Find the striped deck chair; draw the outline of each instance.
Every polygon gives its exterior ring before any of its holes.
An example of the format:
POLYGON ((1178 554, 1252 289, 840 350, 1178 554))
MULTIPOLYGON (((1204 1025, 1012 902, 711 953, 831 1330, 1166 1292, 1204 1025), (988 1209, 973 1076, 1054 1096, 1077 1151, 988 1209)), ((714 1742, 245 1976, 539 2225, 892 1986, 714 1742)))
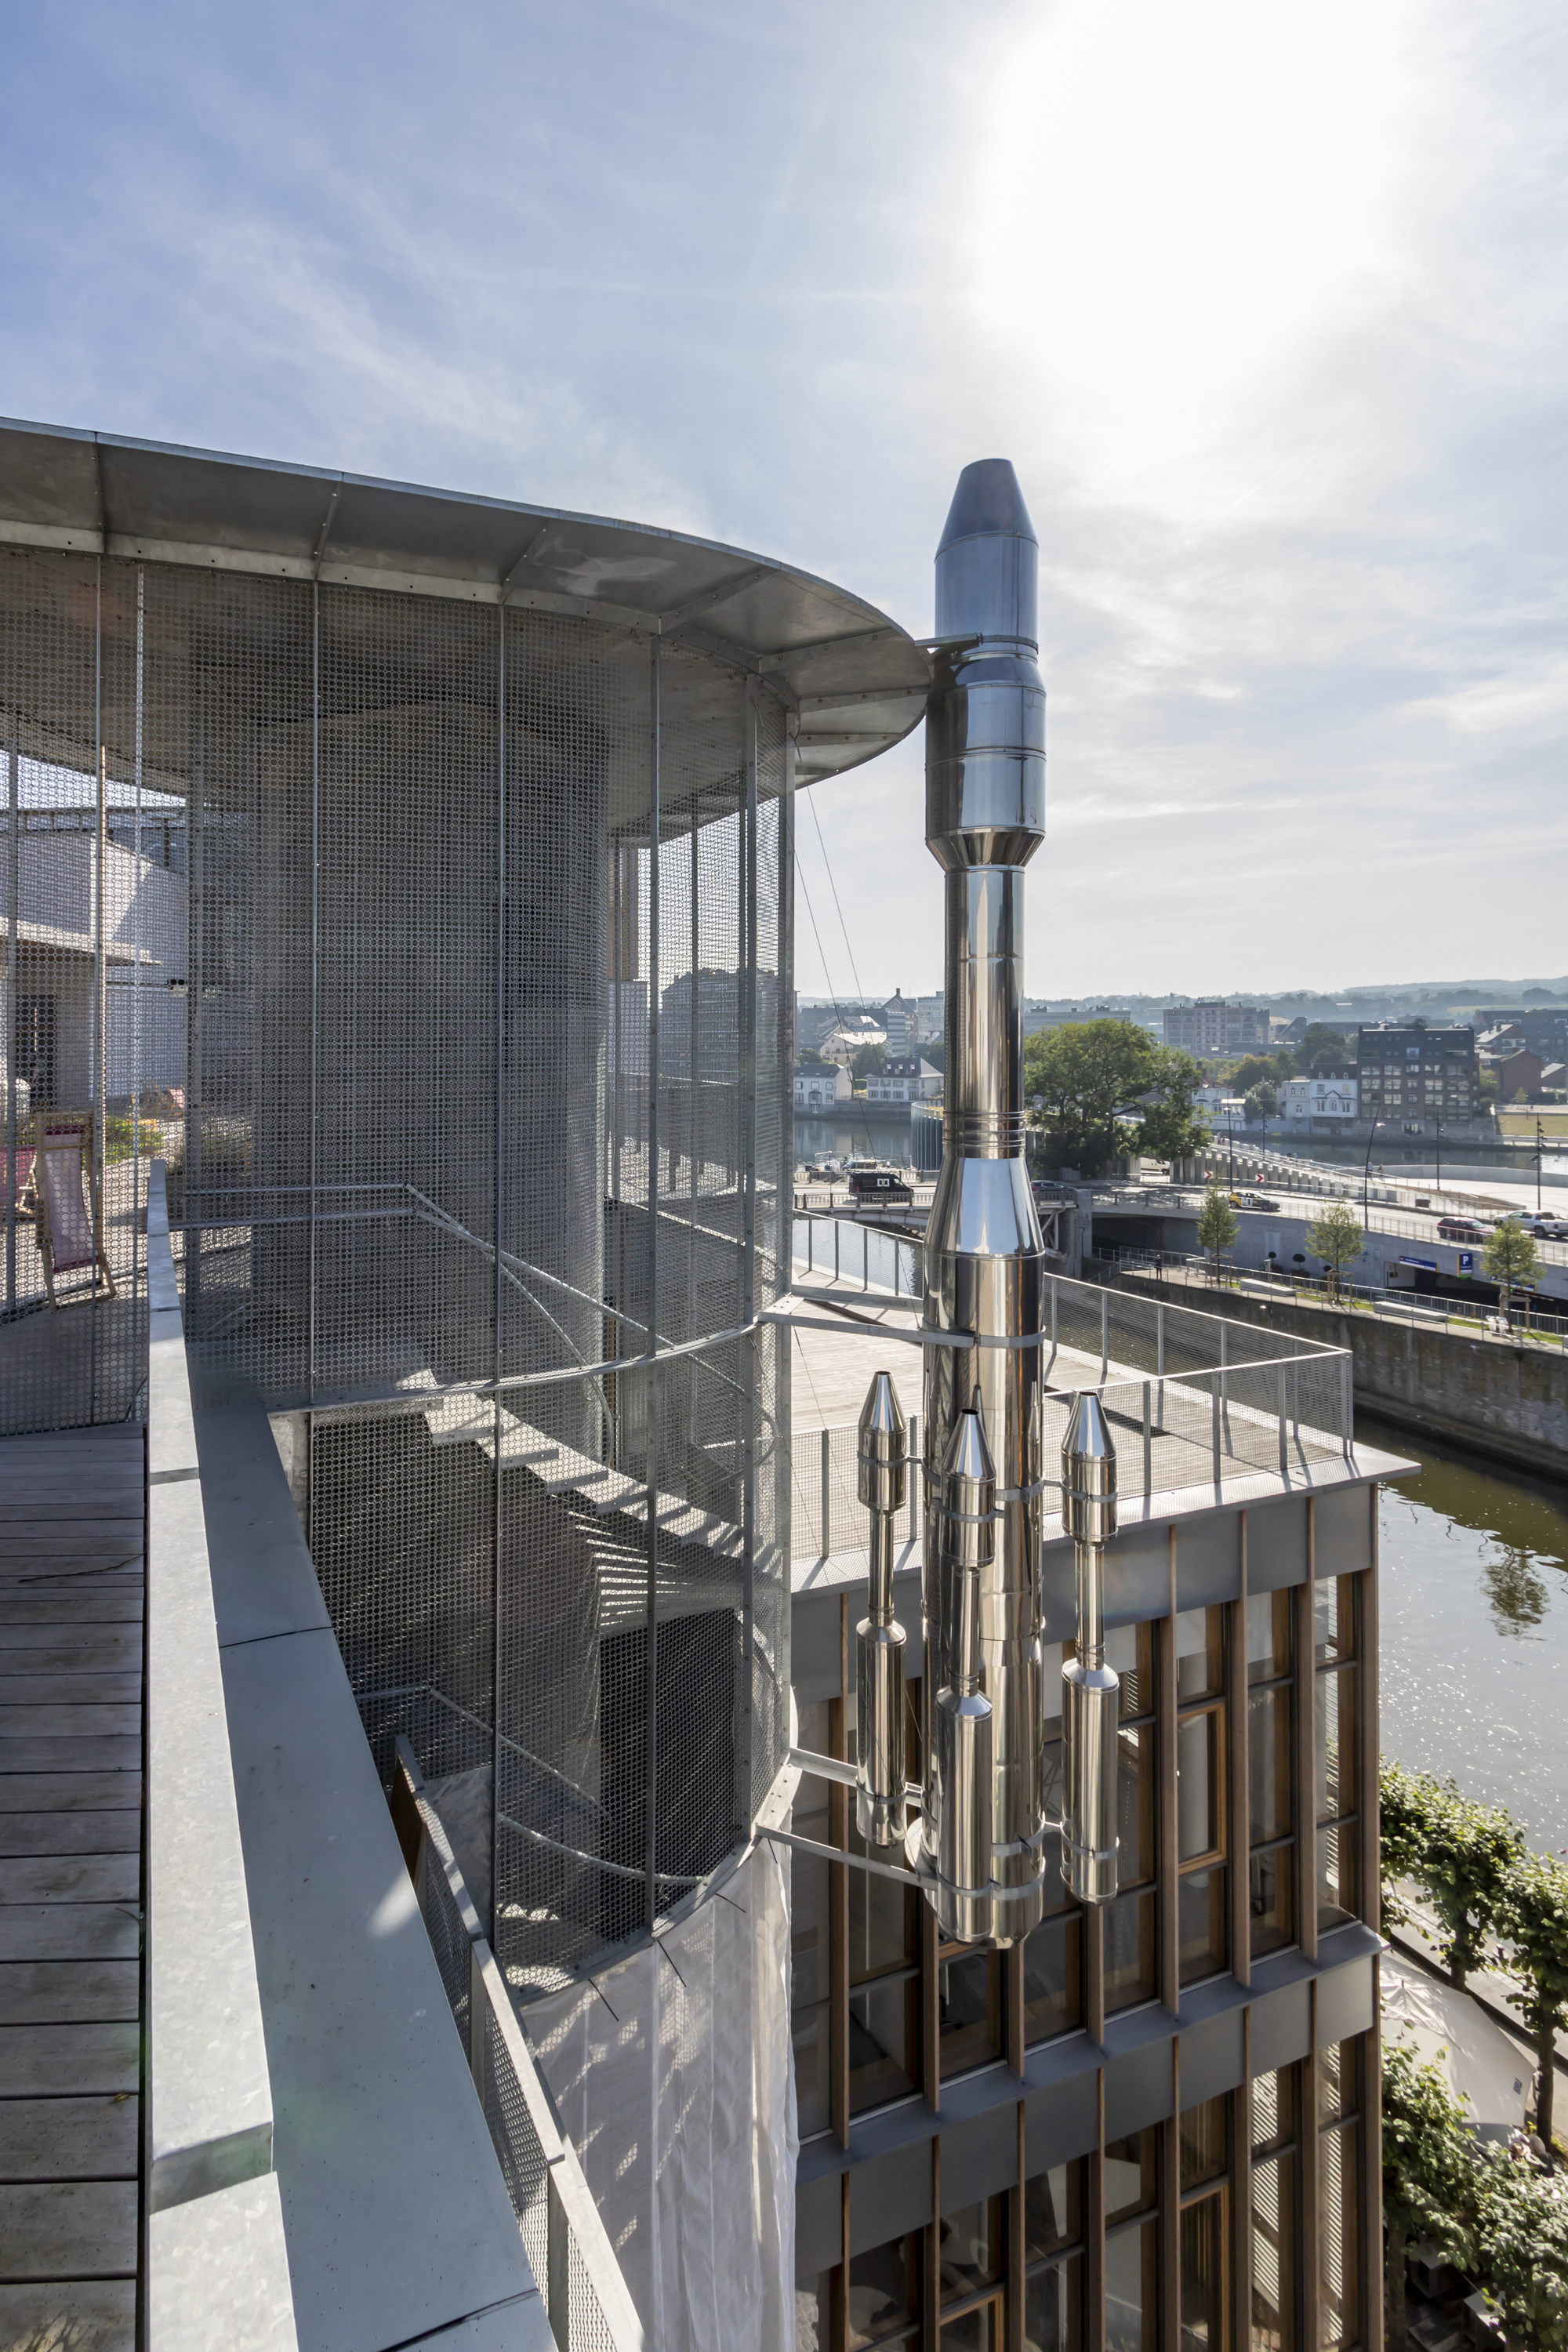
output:
POLYGON ((54 1308, 91 1299, 102 1292, 112 1298, 116 1290, 102 1239, 101 1208, 93 1166, 91 1118, 41 1111, 37 1119, 34 1180, 37 1205, 37 1229, 49 1304, 54 1308), (91 1282, 62 1297, 56 1294, 60 1276, 90 1271, 91 1282))

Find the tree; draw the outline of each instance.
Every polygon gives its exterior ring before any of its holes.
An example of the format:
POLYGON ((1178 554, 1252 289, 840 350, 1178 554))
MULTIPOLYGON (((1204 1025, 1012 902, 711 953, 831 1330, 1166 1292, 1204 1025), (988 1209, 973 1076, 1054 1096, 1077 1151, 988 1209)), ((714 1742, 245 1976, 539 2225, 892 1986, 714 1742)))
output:
POLYGON ((1481 1961, 1489 1935, 1495 1934, 1503 1915, 1505 1890, 1515 1865, 1524 1853, 1522 1834, 1505 1810, 1482 1806, 1464 1798, 1453 1780, 1442 1781, 1428 1774, 1408 1772, 1390 1759, 1384 1759, 1380 1775, 1384 1895, 1390 1917, 1401 1916, 1390 1890, 1400 1877, 1414 1878, 1432 1900, 1442 1924, 1438 1952, 1457 1988, 1464 1989, 1469 1970, 1481 1961))
POLYGON ((1266 1118, 1277 1115, 1277 1097, 1272 1085, 1260 1084, 1254 1087, 1246 1094, 1244 1107, 1245 1118, 1248 1125, 1262 1124, 1266 1118))
POLYGON ((1543 2178, 1533 2167, 1495 2146, 1483 2149, 1473 2166, 1478 2267, 1484 2283, 1501 2309, 1506 2343, 1536 2347, 1536 2352, 1568 2352, 1568 2206, 1558 2182, 1543 2178))
POLYGON ((1307 1029, 1295 1053, 1295 1070, 1298 1075, 1309 1075, 1317 1067, 1344 1065, 1352 1058, 1343 1033, 1322 1023, 1312 1023, 1307 1029))
POLYGON ((1556 2035, 1568 2024, 1568 1871, 1558 1859, 1519 1852, 1501 1878, 1497 1905, 1498 1927, 1511 1948, 1514 1971, 1523 1982, 1521 2012, 1536 2045, 1538 2063, 1536 2127, 1552 2160, 1556 2035))
POLYGON ((1482 1266, 1487 1277, 1499 1283, 1504 1322, 1511 1323, 1511 1293, 1514 1283, 1533 1281, 1539 1273, 1539 1256, 1533 1237, 1525 1234, 1517 1217, 1509 1217, 1495 1227, 1482 1250, 1482 1266))
POLYGON ((1410 2242, 1430 2242, 1458 2267, 1469 2267, 1474 2252, 1475 2162, 1461 2111, 1452 2101, 1442 2070, 1436 2063, 1421 2064, 1412 2046, 1394 2040, 1384 2046, 1382 2080, 1384 2211, 1388 2231, 1386 2273, 1390 2352, 1403 2352, 1407 2341, 1405 2301, 1405 2256, 1410 2242))
POLYGON ((862 1084, 871 1075, 880 1075, 886 1067, 888 1056, 885 1046, 879 1044, 867 1044, 859 1048, 855 1055, 851 1066, 853 1078, 862 1084))
POLYGON ((1026 1100, 1040 1099, 1047 1164, 1074 1167, 1088 1176, 1100 1172, 1136 1147, 1158 1157, 1184 1157, 1201 1149, 1208 1135, 1193 1110, 1193 1096, 1200 1080, 1196 1064, 1184 1053, 1157 1046, 1145 1029, 1125 1020, 1101 1019, 1037 1033, 1024 1042, 1024 1093, 1026 1100), (1142 1109, 1142 1126, 1132 1124, 1130 1113, 1142 1109))
POLYGON ((1361 1255, 1365 1246, 1363 1232, 1352 1209, 1343 1202, 1332 1202, 1309 1228, 1306 1238, 1308 1251, 1322 1260, 1330 1271, 1331 1295, 1337 1301, 1340 1292, 1341 1268, 1361 1255))
POLYGON ((1233 1091, 1245 1097, 1255 1088, 1267 1088, 1271 1096, 1275 1081, 1282 1075, 1289 1075, 1288 1055, 1286 1071, 1281 1074, 1277 1066, 1279 1057, 1255 1053, 1242 1057, 1228 1074, 1227 1082, 1233 1091))
POLYGON ((1220 1278, 1222 1253, 1234 1244, 1239 1232, 1239 1223, 1225 1193, 1216 1187, 1211 1187, 1205 1195, 1197 1221, 1197 1237, 1201 1247, 1211 1253, 1213 1280, 1217 1284, 1220 1278))

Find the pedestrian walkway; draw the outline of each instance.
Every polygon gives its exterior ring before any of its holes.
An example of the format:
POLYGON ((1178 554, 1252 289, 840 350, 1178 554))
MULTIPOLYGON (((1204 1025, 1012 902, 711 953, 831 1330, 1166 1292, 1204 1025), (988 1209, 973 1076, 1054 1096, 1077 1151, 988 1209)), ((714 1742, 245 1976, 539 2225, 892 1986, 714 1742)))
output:
POLYGON ((132 1424, 0 1440, 0 2345, 68 2345, 73 2352, 129 2352, 136 2338, 141 2103, 143 1431, 132 1424))

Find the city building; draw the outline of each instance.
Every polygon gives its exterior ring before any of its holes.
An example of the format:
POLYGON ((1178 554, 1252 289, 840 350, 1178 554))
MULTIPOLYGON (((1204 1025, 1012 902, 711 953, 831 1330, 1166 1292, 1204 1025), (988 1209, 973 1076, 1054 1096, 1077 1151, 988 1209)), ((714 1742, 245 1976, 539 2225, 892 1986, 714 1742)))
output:
MULTIPOLYGON (((1221 1321, 1058 1278, 1051 1286, 1058 1382, 1110 1380, 1122 1502, 1105 1659, 1121 1678, 1117 1752, 1118 1892, 1103 1908, 1078 1903, 1063 1883, 1058 1833, 1051 1829, 1046 1917, 1009 1949, 947 1941, 916 1888, 867 1871, 883 1857, 858 1832, 853 1792, 803 1778, 790 1825, 816 1850, 794 1856, 791 1927, 794 2040, 800 2144, 795 2224, 798 2347, 1016 2345, 1069 2352, 1142 2345, 1363 2347, 1382 2341, 1378 1995, 1376 1481, 1402 1465, 1340 1441, 1342 1360, 1293 1358, 1291 1378, 1309 1383, 1300 1444, 1279 1423, 1280 1372, 1271 1365, 1235 1376, 1228 1430, 1215 1438, 1206 1374, 1163 1384, 1163 1434, 1146 1452, 1138 1438, 1157 1342, 1194 1367, 1225 1360, 1221 1321)), ((793 1676, 800 1748, 835 1758, 853 1754, 857 1618, 864 1612, 864 1514, 854 1507, 856 1428, 809 1429, 797 1404, 793 1676), (819 1456, 837 1498, 826 1539, 816 1517, 819 1456)), ((1046 1519, 1043 1684, 1058 1690, 1075 1630, 1074 1545, 1046 1519)), ((900 1524, 893 1595, 905 1636, 909 1720, 921 1710, 921 1496, 900 1524)), ((827 1220, 815 1220, 796 1259, 807 1281, 834 1261, 827 1220)), ((1060 1706, 1047 1700, 1047 1780, 1061 1787, 1060 1706)), ((881 1236, 872 1283, 908 1289, 913 1253, 897 1276, 881 1236)), ((1067 1403, 1049 1401, 1047 1454, 1060 1447, 1067 1403)), ((1289 1346, 1249 1331, 1251 1349, 1289 1346)))
POLYGON ((918 1041, 918 1010, 913 1001, 903 1000, 900 989, 896 989, 894 997, 882 1006, 879 1016, 886 1036, 889 1055, 899 1058, 905 1056, 918 1041))
POLYGON ((851 1101, 853 1089, 847 1067, 840 1063, 816 1067, 796 1067, 794 1077, 794 1107, 797 1112, 814 1114, 831 1111, 838 1105, 851 1101))
POLYGON ((1549 1060, 1568 1057, 1568 1004, 1560 1003, 1498 1009, 1479 1008, 1472 1016, 1472 1026, 1477 1034, 1478 1045, 1484 1048, 1500 1032, 1549 1060))
POLYGON ((826 1032, 816 1048, 825 1059, 842 1062, 847 1066, 867 1046, 888 1046, 887 1034, 869 1013, 858 1016, 846 1011, 841 1022, 826 1032))
POLYGON ((1246 1098, 1219 1085, 1205 1085, 1194 1089, 1194 1106, 1217 1125, 1233 1124, 1238 1128, 1246 1118, 1246 1098))
POLYGON ((1192 1004, 1165 1007, 1163 1018, 1164 1045, 1183 1050, 1200 1059, 1237 1055, 1269 1049, 1270 1018, 1268 1010, 1214 1000, 1199 1000, 1192 1004))
POLYGON ((1502 1050, 1490 1052, 1480 1051, 1478 1057, 1480 1070, 1492 1076, 1497 1080, 1500 1100, 1504 1103, 1532 1098, 1540 1091, 1546 1065, 1540 1055, 1524 1046, 1509 1044, 1502 1050))
POLYGON ((1435 1132, 1438 1126, 1455 1129, 1474 1121, 1479 1109, 1479 1076, 1474 1033, 1468 1027, 1438 1027, 1418 1021, 1363 1026, 1357 1031, 1357 1065, 1361 1118, 1389 1121, 1415 1135, 1435 1132))
POLYGON ((1356 1069, 1342 1067, 1324 1069, 1306 1077, 1292 1077, 1279 1083, 1276 1090, 1279 1115, 1287 1121, 1325 1120, 1353 1124, 1358 1116, 1359 1077, 1356 1069))
POLYGON ((869 1073, 866 1081, 866 1099, 868 1104, 903 1104, 938 1099, 942 1093, 942 1075, 917 1054, 899 1060, 890 1060, 881 1072, 869 1073))

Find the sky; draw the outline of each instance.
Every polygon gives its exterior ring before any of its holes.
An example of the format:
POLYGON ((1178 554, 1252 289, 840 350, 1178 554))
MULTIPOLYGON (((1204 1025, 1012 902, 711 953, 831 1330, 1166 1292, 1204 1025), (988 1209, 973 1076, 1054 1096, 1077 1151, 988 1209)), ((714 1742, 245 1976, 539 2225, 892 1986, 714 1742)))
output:
MULTIPOLYGON (((706 0, 472 0, 73 6, 6 12, 7 131, 0 148, 0 413, 615 514, 714 536, 840 581, 917 631, 931 626, 931 560, 959 468, 978 456, 1013 458, 1039 536, 1051 809, 1028 885, 1026 983, 1030 994, 1273 991, 1471 972, 1537 978, 1563 969, 1567 866, 1568 15, 1547 0, 1322 0, 1310 12, 1249 0, 778 0, 764 11, 706 0)), ((941 894, 923 837, 920 733, 881 761, 812 789, 799 835, 827 964, 801 924, 796 975, 802 992, 922 992, 941 985, 941 894)))

